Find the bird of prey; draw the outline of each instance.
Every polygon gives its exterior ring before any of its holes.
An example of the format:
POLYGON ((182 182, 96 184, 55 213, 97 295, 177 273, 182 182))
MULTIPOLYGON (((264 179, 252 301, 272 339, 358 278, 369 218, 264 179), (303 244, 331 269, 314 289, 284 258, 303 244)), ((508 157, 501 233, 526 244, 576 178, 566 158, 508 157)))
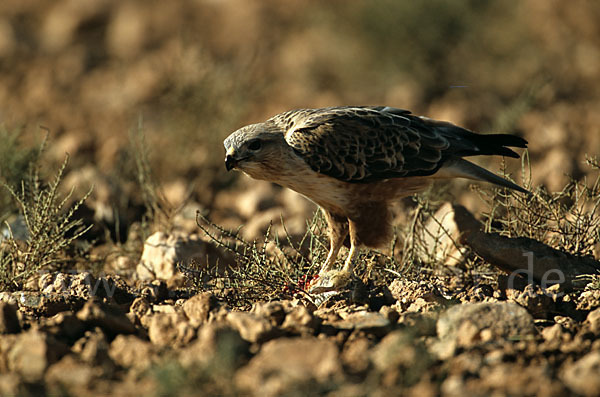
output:
POLYGON ((279 114, 262 123, 248 125, 232 133, 224 142, 226 152, 225 163, 227 170, 237 169, 256 179, 271 181, 300 193, 320 206, 328 224, 330 247, 329 254, 309 292, 318 293, 341 289, 350 279, 360 246, 377 248, 389 241, 392 235, 390 202, 425 189, 433 179, 459 177, 488 182, 524 193, 529 191, 464 159, 475 155, 497 155, 518 158, 518 154, 508 147, 526 147, 527 141, 520 137, 507 134, 478 134, 450 123, 413 115, 410 111, 389 107, 350 106, 293 110, 279 114), (341 246, 349 235, 350 251, 340 272, 333 269, 341 246))

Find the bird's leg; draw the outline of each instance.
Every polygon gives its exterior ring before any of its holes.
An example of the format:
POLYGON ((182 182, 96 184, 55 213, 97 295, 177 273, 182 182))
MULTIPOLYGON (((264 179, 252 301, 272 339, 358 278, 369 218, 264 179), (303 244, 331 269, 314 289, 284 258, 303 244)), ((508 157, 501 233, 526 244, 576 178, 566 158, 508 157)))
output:
POLYGON ((349 229, 351 246, 350 251, 343 267, 341 270, 326 270, 327 262, 319 274, 319 276, 314 285, 309 291, 313 293, 320 293, 339 290, 345 287, 350 282, 355 261, 358 254, 358 248, 360 244, 357 231, 358 231, 356 224, 351 220, 349 220, 346 232, 338 242, 339 246, 337 248, 338 251, 349 229))
POLYGON ((326 218, 329 228, 328 232, 330 243, 330 249, 326 260, 319 273, 319 277, 323 276, 332 270, 338 255, 340 249, 348 233, 348 226, 346 218, 329 212, 330 211, 322 210, 326 218))
POLYGON ((350 242, 351 244, 349 252, 341 272, 347 274, 349 278, 352 274, 355 262, 359 252, 360 241, 358 235, 358 230, 356 224, 350 220, 349 222, 350 242))
POLYGON ((339 286, 334 282, 333 278, 336 273, 333 269, 340 249, 343 244, 345 239, 348 234, 348 223, 346 217, 332 213, 323 209, 322 210, 328 224, 328 231, 330 243, 330 249, 326 260, 319 272, 317 279, 312 283, 309 291, 312 293, 321 293, 338 289, 339 286))

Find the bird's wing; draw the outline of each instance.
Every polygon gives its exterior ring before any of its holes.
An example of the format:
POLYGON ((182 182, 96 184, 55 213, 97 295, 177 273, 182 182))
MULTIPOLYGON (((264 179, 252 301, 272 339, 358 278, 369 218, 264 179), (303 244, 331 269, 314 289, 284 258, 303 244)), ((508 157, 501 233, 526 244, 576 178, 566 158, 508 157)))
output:
POLYGON ((527 142, 516 136, 499 134, 489 135, 480 135, 448 123, 436 121, 412 115, 409 111, 386 107, 344 107, 320 109, 291 111, 283 114, 275 121, 285 130, 285 140, 309 165, 315 171, 348 182, 365 183, 392 178, 431 175, 438 171, 445 161, 478 154, 496 154, 514 157, 519 155, 504 146, 524 146, 527 142))

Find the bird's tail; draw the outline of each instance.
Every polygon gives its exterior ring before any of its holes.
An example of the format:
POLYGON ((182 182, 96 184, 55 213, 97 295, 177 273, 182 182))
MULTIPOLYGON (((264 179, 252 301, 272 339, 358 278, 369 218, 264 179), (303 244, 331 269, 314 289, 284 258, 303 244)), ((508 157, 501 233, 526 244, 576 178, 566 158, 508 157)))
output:
POLYGON ((446 163, 440 170, 440 177, 458 177, 487 182, 500 186, 515 190, 526 194, 531 195, 531 192, 514 183, 495 174, 475 164, 463 159, 459 159, 446 163))
POLYGON ((500 155, 515 158, 519 158, 520 156, 508 147, 515 147, 526 148, 528 142, 519 136, 507 134, 473 134, 469 136, 470 141, 476 145, 477 151, 465 155, 500 155))

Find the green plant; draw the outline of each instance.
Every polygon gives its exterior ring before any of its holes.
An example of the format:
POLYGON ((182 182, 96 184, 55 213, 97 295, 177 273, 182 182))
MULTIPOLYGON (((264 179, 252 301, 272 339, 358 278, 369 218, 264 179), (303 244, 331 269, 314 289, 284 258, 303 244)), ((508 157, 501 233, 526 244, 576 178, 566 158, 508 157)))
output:
MULTIPOLYGON (((489 210, 486 214, 485 230, 489 232, 497 232, 510 237, 521 236, 528 237, 542 242, 554 248, 580 256, 591 256, 600 237, 600 172, 600 164, 597 158, 588 158, 586 162, 597 174, 592 184, 588 184, 587 178, 581 181, 572 180, 558 192, 551 193, 542 188, 535 189, 531 197, 520 195, 504 189, 499 189, 482 194, 487 203, 489 210)), ((523 173, 526 187, 531 190, 531 177, 527 153, 524 157, 523 173)))
MULTIPOLYGON (((73 192, 73 188, 66 196, 61 198, 58 191, 69 158, 67 155, 55 177, 46 185, 40 178, 40 161, 35 161, 29 164, 29 171, 25 179, 21 181, 19 190, 4 183, 19 209, 28 232, 28 238, 24 241, 19 241, 15 239, 9 225, 5 221, 10 237, 0 246, 0 288, 12 290, 22 288, 25 281, 31 276, 42 270, 51 269, 61 262, 61 254, 77 239, 87 232, 92 227, 83 225, 82 219, 74 219, 74 214, 91 193, 91 189, 85 196, 74 203, 70 209, 65 208, 73 192)), ((38 160, 45 147, 45 140, 36 158, 38 160)))
POLYGON ((299 242, 293 242, 286 229, 283 241, 277 236, 271 235, 271 228, 268 229, 262 242, 244 240, 238 231, 230 231, 210 221, 198 213, 197 223, 201 230, 218 246, 234 254, 235 262, 221 270, 217 267, 210 269, 199 263, 179 264, 179 268, 194 289, 202 291, 210 290, 233 307, 250 308, 254 302, 290 297, 298 293, 303 294, 311 278, 327 255, 328 247, 324 236, 325 222, 320 212, 317 212, 310 222, 307 222, 307 230, 299 242))

